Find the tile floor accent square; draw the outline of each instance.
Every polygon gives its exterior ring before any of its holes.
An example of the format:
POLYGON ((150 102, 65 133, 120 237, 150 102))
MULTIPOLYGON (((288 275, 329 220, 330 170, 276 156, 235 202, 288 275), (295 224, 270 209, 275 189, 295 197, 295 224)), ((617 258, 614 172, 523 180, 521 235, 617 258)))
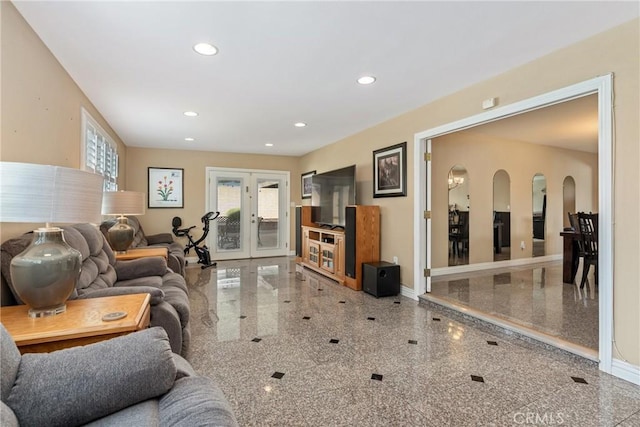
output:
POLYGON ((303 320, 310 320, 310 317, 309 316, 305 316, 304 315, 303 320))
POLYGON ((344 304, 347 302, 345 301, 339 301, 340 304, 344 304))
POLYGON ((438 322, 442 320, 439 318, 434 317, 434 318, 431 319, 434 321, 438 321, 438 322))
POLYGON ((276 372, 270 377, 277 379, 281 379, 285 374, 281 372, 276 372))
POLYGON ((244 315, 239 316, 240 319, 244 319, 248 316, 244 315))
POLYGON ((408 343, 411 344, 417 345, 418 341, 417 343, 417 340, 408 340, 408 343))
POLYGON ((256 343, 261 341, 263 339, 259 338, 255 338, 250 341, 255 342, 256 342, 256 343))
POLYGON ((573 377, 573 376, 571 377, 574 382, 584 384, 588 384, 588 383, 584 378, 578 377, 573 377))
POLYGON ((494 346, 498 346, 498 343, 495 341, 487 341, 487 344, 490 345, 494 346))
POLYGON ((373 380, 382 381, 383 379, 383 375, 379 374, 372 373, 371 378, 373 380))
POLYGON ((339 340, 337 339, 330 339, 330 341, 329 342, 333 344, 335 344, 339 343, 339 340))
POLYGON ((375 317, 367 317, 367 320, 374 321, 375 321, 375 317))
POLYGON ((286 303, 290 303, 292 301, 288 300, 286 300, 282 302, 286 303))
POLYGON ((482 376, 471 375, 471 377, 472 381, 479 382, 485 383, 484 382, 484 380, 482 376))

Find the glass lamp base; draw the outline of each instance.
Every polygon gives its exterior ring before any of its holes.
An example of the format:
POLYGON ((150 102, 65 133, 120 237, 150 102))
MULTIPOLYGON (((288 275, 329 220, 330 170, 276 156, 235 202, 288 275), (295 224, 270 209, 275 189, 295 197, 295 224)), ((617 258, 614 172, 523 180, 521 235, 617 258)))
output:
POLYGON ((48 317, 57 315, 66 312, 66 304, 62 304, 56 307, 46 308, 40 309, 30 308, 28 312, 29 317, 34 318, 48 317))

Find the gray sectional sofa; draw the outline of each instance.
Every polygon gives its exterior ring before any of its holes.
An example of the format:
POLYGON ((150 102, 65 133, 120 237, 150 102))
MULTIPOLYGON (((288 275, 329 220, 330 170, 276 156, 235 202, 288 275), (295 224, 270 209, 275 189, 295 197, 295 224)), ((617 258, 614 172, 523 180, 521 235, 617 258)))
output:
MULTIPOLYGON (((168 262, 168 266, 175 272, 184 276, 184 271, 186 264, 184 247, 181 243, 174 241, 171 233, 162 233, 151 235, 146 235, 137 217, 133 216, 127 217, 129 225, 134 229, 134 240, 130 248, 161 247, 166 247, 169 253, 168 262)), ((101 223, 100 228, 103 234, 107 237, 107 232, 117 221, 117 219, 111 219, 101 223)))
MULTIPOLYGON (((151 297, 150 326, 160 326, 167 332, 172 351, 183 356, 187 354, 190 341, 189 319, 190 311, 187 286, 184 277, 168 268, 165 259, 161 257, 152 257, 126 261, 117 261, 114 254, 104 236, 96 226, 89 224, 78 224, 63 227, 66 242, 82 254, 82 270, 76 288, 71 298, 89 298, 137 293, 149 293, 151 297)), ((12 258, 24 250, 31 243, 32 233, 28 233, 18 238, 7 240, 0 248, 1 254, 0 258, 2 286, 2 305, 22 304, 17 294, 13 292, 10 271, 10 263, 12 258)))
POLYGON ((153 328, 94 344, 47 353, 21 355, 4 326, 0 324, 1 382, 0 423, 3 427, 52 426, 160 426, 187 427, 210 426, 237 426, 237 421, 224 395, 213 381, 205 377, 197 376, 187 361, 172 352, 167 336, 162 328, 153 328))

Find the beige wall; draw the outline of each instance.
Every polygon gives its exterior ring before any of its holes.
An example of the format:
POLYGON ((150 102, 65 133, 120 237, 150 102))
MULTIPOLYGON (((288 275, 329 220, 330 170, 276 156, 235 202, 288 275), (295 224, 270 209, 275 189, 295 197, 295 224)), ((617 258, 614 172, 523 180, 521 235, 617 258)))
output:
MULTIPOLYGON (((637 214, 640 210, 639 198, 628 196, 640 194, 640 135, 638 120, 640 113, 639 84, 640 20, 635 20, 450 95, 304 156, 301 161, 301 169, 322 171, 354 163, 358 166, 358 202, 364 204, 375 203, 371 196, 371 158, 373 150, 409 140, 408 161, 408 176, 413 177, 413 137, 417 133, 481 113, 482 100, 497 96, 501 105, 506 105, 609 73, 614 72, 614 139, 614 249, 614 283, 599 286, 614 286, 614 324, 617 347, 614 351, 614 357, 623 359, 640 367, 640 337, 637 327, 640 323, 640 263, 640 231, 637 214)), ((402 283, 413 288, 413 199, 415 193, 411 177, 408 183, 408 197, 374 200, 381 207, 382 223, 381 228, 382 258, 388 260, 395 255, 399 257, 402 283)))
MULTIPOLYGON (((146 214, 139 218, 146 232, 152 234, 163 232, 171 232, 171 221, 174 216, 181 216, 184 225, 195 225, 199 228, 194 235, 199 236, 201 231, 200 218, 206 211, 206 167, 213 167, 289 171, 291 175, 290 189, 291 193, 291 202, 300 203, 300 173, 297 157, 241 154, 180 150, 165 150, 129 147, 127 151, 127 173, 126 190, 139 191, 147 193, 147 181, 148 167, 184 168, 184 209, 147 209, 146 214)), ((294 232, 295 220, 293 208, 289 207, 289 213, 291 220, 290 242, 289 249, 294 251, 295 236, 294 232)))
MULTIPOLYGON (((126 147, 89 100, 24 20, 10 2, 2 1, 0 5, 1 23, 0 35, 1 61, 1 105, 0 160, 7 161, 47 164, 76 168, 80 168, 81 146, 81 107, 85 108, 117 143, 121 166, 119 182, 124 183, 126 178, 123 166, 126 162, 126 147)), ((34 228, 35 225, 21 224, 2 224, 0 235, 2 241, 34 228)))
POLYGON ((545 255, 562 254, 562 239, 559 234, 563 227, 563 195, 562 186, 564 178, 568 175, 574 177, 576 184, 576 208, 583 211, 597 211, 597 201, 593 194, 597 191, 598 159, 596 154, 568 150, 516 141, 501 140, 468 131, 463 131, 432 139, 432 268, 446 267, 448 263, 448 172, 454 164, 463 165, 467 170, 470 201, 470 263, 493 262, 493 176, 499 169, 506 170, 510 179, 511 249, 512 259, 532 257, 532 180, 535 173, 542 173, 546 177, 547 197, 547 209, 545 255), (520 249, 520 241, 525 241, 525 250, 520 249))

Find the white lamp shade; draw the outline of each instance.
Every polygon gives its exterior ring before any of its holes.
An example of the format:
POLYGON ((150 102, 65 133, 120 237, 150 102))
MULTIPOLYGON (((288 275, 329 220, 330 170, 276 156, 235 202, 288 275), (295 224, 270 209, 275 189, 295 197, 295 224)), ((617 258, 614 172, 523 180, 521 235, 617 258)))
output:
POLYGON ((143 215, 145 212, 145 194, 141 192, 127 191, 117 191, 113 192, 104 192, 102 206, 102 215, 143 215))
POLYGON ((35 222, 58 223, 100 222, 101 218, 100 211, 102 203, 103 177, 94 173, 66 167, 25 163, 9 162, 0 162, 0 222, 14 222, 31 223, 35 222))

